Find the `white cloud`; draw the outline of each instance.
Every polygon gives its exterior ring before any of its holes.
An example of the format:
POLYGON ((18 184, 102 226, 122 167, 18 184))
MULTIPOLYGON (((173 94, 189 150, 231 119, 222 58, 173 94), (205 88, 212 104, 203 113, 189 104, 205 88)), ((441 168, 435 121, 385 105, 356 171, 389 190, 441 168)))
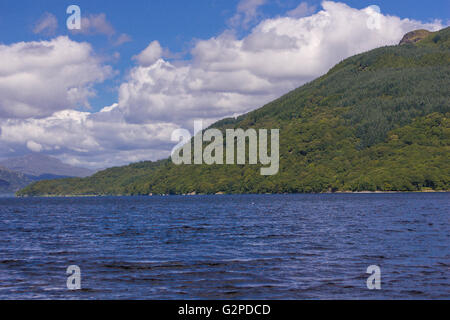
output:
POLYGON ((118 104, 116 103, 113 104, 113 105, 105 107, 100 110, 100 112, 110 112, 116 108, 117 108, 118 104))
POLYGON ((50 41, 32 42, 21 42, 9 45, 0 45, 0 117, 11 118, 44 117, 58 110, 83 106, 89 107, 88 98, 94 94, 92 87, 94 83, 102 81, 112 74, 111 68, 103 65, 93 54, 91 46, 86 43, 75 42, 66 37, 59 37, 50 41))
POLYGON ((56 31, 58 27, 58 23, 57 19, 53 14, 46 12, 40 19, 36 24, 33 29, 33 33, 38 34, 42 34, 50 36, 55 34, 56 31))
POLYGON ((420 22, 388 16, 381 16, 381 29, 368 28, 367 21, 371 16, 367 10, 356 10, 344 4, 325 1, 323 5, 323 10, 309 17, 280 17, 264 20, 253 29, 250 34, 242 39, 237 39, 233 32, 225 32, 217 37, 197 42, 191 52, 192 62, 176 64, 159 59, 161 51, 158 43, 154 42, 141 55, 148 50, 150 59, 130 72, 128 81, 122 84, 119 91, 118 109, 122 110, 126 120, 135 123, 144 123, 149 120, 172 121, 181 124, 190 123, 196 118, 203 118, 210 121, 235 114, 245 113, 264 104, 328 71, 330 67, 345 58, 380 46, 397 44, 406 32, 419 28, 438 29, 440 25, 432 24, 425 25, 420 22))
POLYGON ((77 29, 70 30, 75 34, 82 33, 80 34, 90 35, 103 34, 101 35, 111 36, 115 34, 116 32, 114 28, 111 23, 107 21, 106 16, 103 12, 99 14, 90 14, 86 16, 82 16, 81 23, 81 29, 77 30, 77 29))
POLYGON ((162 47, 158 41, 152 41, 141 53, 133 57, 133 59, 137 61, 140 65, 146 67, 151 65, 157 61, 158 59, 162 57, 163 51, 162 47))
POLYGON ((229 19, 229 24, 235 28, 242 27, 246 29, 253 22, 261 15, 259 8, 266 3, 266 0, 241 0, 238 4, 236 14, 229 19))
POLYGON ((29 150, 35 152, 40 152, 42 149, 42 145, 39 144, 35 142, 30 140, 30 141, 27 142, 26 145, 29 150))
POLYGON ((119 46, 125 43, 133 41, 132 40, 132 38, 128 35, 123 33, 118 36, 119 37, 115 40, 114 44, 115 46, 119 46))
MULTIPOLYGON (((278 17, 261 21, 245 38, 236 38, 234 32, 228 31, 210 39, 198 41, 191 51, 192 60, 186 61, 164 61, 164 51, 157 41, 152 42, 146 49, 135 57, 139 64, 130 71, 125 82, 120 85, 118 102, 95 113, 82 112, 73 110, 58 111, 61 106, 88 98, 92 82, 102 80, 109 72, 92 57, 89 45, 59 39, 84 53, 80 59, 72 62, 76 70, 81 60, 96 72, 87 70, 76 77, 68 71, 78 85, 62 86, 64 90, 59 89, 58 84, 68 81, 63 77, 49 84, 47 74, 53 75, 52 70, 59 70, 66 59, 73 61, 71 50, 64 49, 64 55, 49 57, 49 53, 54 52, 59 45, 21 43, 8 47, 0 46, 0 116, 14 118, 35 115, 42 116, 52 111, 58 112, 41 119, 1 119, 0 151, 30 146, 29 141, 41 145, 42 151, 56 152, 67 161, 97 167, 102 167, 146 159, 156 159, 167 155, 173 146, 169 139, 172 130, 181 126, 192 130, 192 122, 197 119, 203 119, 206 125, 224 117, 248 112, 315 78, 346 57, 381 46, 397 44, 405 33, 420 28, 435 30, 442 28, 439 22, 428 24, 392 16, 380 15, 375 28, 366 22, 372 17, 369 9, 358 10, 341 3, 324 1, 322 10, 309 16, 299 17, 299 12, 292 16, 278 17), (28 66, 45 65, 34 73, 28 66), (34 76, 45 82, 42 86, 32 80, 34 76), (62 92, 57 97, 64 96, 64 100, 54 98, 55 92, 62 92), (20 86, 13 94, 7 95, 15 86, 20 86), (6 101, 16 101, 14 109, 6 101), (20 61, 25 61, 24 72, 20 61), (16 61, 12 57, 25 57, 16 61), (7 81, 1 81, 5 76, 9 77, 7 81)), ((262 2, 249 2, 255 11, 242 9, 238 12, 256 12, 262 2)))
POLYGON ((287 16, 295 18, 299 18, 310 15, 314 12, 316 8, 315 6, 311 6, 306 2, 302 2, 295 8, 287 12, 287 16))
POLYGON ((130 36, 124 33, 117 35, 117 31, 109 21, 108 21, 105 13, 100 13, 98 14, 93 14, 83 15, 81 19, 81 29, 74 29, 70 31, 74 34, 79 34, 91 36, 94 35, 103 35, 109 38, 113 45, 118 46, 128 42, 131 42, 132 40, 130 36))
POLYGON ((160 122, 141 124, 133 124, 127 123, 113 105, 97 113, 81 112, 73 110, 65 110, 54 113, 51 117, 39 119, 16 119, 0 120, 1 131, 0 136, 0 150, 14 149, 18 152, 26 153, 28 149, 36 152, 43 151, 57 155, 73 165, 79 162, 88 167, 97 168, 146 159, 155 160, 169 155, 169 151, 172 146, 170 139, 171 132, 179 127, 175 124, 168 122, 160 122))

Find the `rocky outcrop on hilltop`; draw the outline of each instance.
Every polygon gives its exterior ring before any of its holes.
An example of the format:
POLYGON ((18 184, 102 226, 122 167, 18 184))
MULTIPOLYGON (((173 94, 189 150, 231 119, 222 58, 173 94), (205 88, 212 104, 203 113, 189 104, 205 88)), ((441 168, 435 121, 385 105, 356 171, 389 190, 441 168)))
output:
POLYGON ((421 29, 419 30, 412 31, 406 34, 405 35, 402 39, 399 44, 400 45, 411 43, 415 43, 420 41, 427 37, 427 36, 431 34, 431 32, 427 30, 421 29))

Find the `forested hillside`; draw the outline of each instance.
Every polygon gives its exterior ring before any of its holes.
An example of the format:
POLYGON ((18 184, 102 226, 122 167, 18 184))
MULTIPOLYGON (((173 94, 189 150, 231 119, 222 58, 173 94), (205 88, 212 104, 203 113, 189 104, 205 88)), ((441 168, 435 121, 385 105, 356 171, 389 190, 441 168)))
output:
POLYGON ((438 32, 431 33, 422 40, 412 43, 380 48, 347 59, 335 66, 325 75, 291 92, 259 109, 239 117, 221 120, 212 126, 219 129, 234 128, 280 128, 280 172, 273 176, 260 176, 259 165, 175 165, 169 160, 154 162, 144 162, 118 168, 111 168, 84 179, 68 179, 38 182, 20 191, 19 196, 56 195, 113 195, 211 193, 260 193, 360 191, 405 191, 450 190, 450 27, 438 32))

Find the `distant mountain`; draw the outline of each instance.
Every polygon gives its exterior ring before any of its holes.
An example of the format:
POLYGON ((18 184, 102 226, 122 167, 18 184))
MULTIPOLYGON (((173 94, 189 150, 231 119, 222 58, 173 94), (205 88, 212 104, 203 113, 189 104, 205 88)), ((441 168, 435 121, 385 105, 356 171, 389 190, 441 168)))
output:
POLYGON ((211 126, 222 131, 228 128, 263 128, 267 129, 276 128, 280 129, 280 169, 278 174, 271 176, 260 176, 260 165, 176 165, 168 159, 155 162, 143 162, 105 170, 87 178, 76 178, 36 182, 17 193, 21 196, 56 195, 128 195, 210 193, 294 193, 362 191, 415 191, 450 190, 450 27, 437 32, 413 32, 404 38, 401 45, 380 48, 348 58, 335 66, 328 73, 309 83, 256 110, 235 118, 224 119, 211 126))
POLYGON ((12 171, 19 172, 27 176, 32 180, 38 180, 59 178, 68 177, 86 177, 95 173, 91 170, 84 168, 77 167, 66 164, 56 158, 37 153, 33 153, 22 157, 6 159, 7 160, 0 161, 0 165, 12 171))
POLYGON ((0 167, 0 194, 13 193, 22 188, 23 188, 32 182, 28 177, 21 173, 14 172, 3 167, 0 167))

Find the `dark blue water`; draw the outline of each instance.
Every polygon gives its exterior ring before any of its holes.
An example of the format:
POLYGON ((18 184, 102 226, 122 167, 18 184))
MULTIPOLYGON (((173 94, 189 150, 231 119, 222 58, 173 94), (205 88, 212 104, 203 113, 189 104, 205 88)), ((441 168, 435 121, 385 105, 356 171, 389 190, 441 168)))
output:
POLYGON ((377 299, 381 298, 432 299, 450 299, 449 268, 450 264, 449 193, 412 193, 408 194, 361 194, 194 196, 84 198, 0 198, 0 299, 220 299, 377 299), (69 291, 66 286, 66 267, 77 264, 81 269, 81 291, 69 291), (381 290, 368 290, 366 284, 368 265, 378 265, 381 269, 381 290))

